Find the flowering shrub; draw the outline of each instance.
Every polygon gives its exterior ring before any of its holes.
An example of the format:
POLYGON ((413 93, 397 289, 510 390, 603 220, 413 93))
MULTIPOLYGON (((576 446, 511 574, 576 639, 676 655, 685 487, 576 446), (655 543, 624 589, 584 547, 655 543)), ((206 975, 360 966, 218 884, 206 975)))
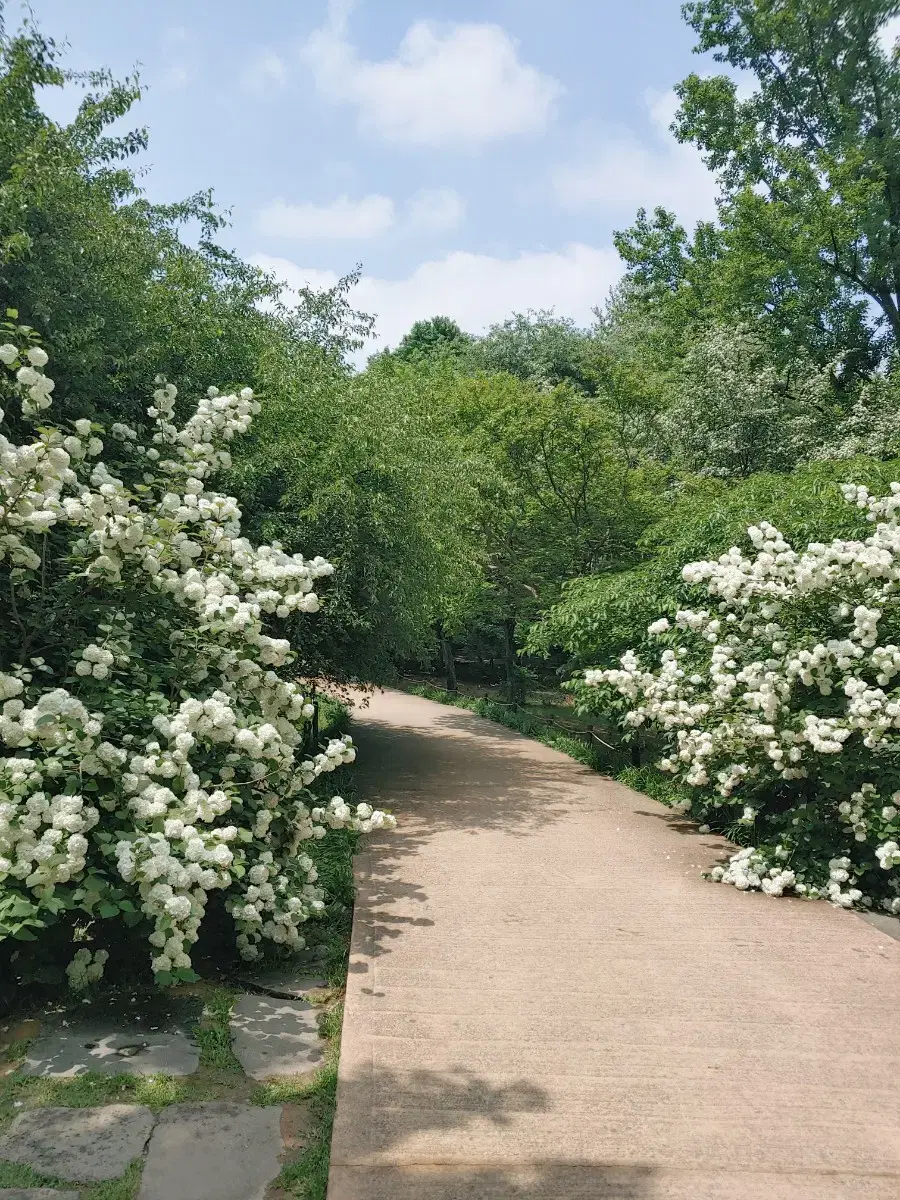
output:
MULTIPOLYGON (((333 572, 326 560, 285 554, 277 544, 255 547, 242 537, 236 500, 209 489, 213 472, 230 464, 227 442, 247 429, 259 406, 249 389, 221 396, 213 387, 182 425, 175 421, 176 388, 160 378, 148 414, 153 429, 145 445, 136 430, 118 423, 107 431, 83 418, 70 429, 31 425, 49 408, 55 384, 43 371, 48 357, 27 328, 7 325, 0 360, 7 369, 0 389, 0 420, 12 438, 0 434, 0 590, 5 614, 0 633, 0 739, 8 755, 0 759, 0 936, 33 939, 52 921, 119 917, 147 934, 157 980, 191 978, 191 955, 211 892, 223 891, 241 954, 254 959, 263 939, 293 948, 304 945, 299 927, 325 907, 313 862, 302 845, 343 827, 363 832, 393 824, 393 818, 362 803, 353 811, 339 796, 322 802, 309 791, 319 777, 356 757, 351 738, 333 739, 320 753, 303 754, 312 706, 290 674, 291 646, 268 630, 278 619, 319 608, 314 584, 333 572)), ((81 948, 67 970, 76 989, 100 977, 107 955, 81 948)))
POLYGON ((844 907, 881 905, 887 912, 900 913, 900 536, 900 483, 884 497, 873 497, 864 486, 843 485, 844 499, 862 510, 875 529, 866 539, 810 543, 803 552, 793 549, 774 527, 764 522, 748 530, 753 552, 734 547, 716 560, 685 565, 682 579, 702 598, 698 606, 656 620, 647 628, 649 643, 662 649, 654 666, 630 649, 615 670, 588 670, 576 687, 583 705, 597 705, 612 697, 626 700, 625 726, 651 726, 663 733, 668 749, 658 766, 689 789, 682 808, 703 822, 742 826, 753 846, 743 849, 712 877, 739 887, 826 897, 844 907))

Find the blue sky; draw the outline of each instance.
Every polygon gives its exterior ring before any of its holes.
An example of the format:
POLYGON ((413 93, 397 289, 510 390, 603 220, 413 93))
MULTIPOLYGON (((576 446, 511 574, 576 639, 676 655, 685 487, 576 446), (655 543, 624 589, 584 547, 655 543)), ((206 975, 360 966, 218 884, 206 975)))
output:
MULTIPOLYGON (((692 54, 693 35, 681 20, 678 0, 553 0, 257 0, 33 0, 34 14, 45 33, 71 43, 67 63, 76 68, 107 66, 120 76, 139 64, 146 93, 134 118, 151 129, 145 188, 152 199, 171 200, 208 186, 233 216, 227 239, 244 256, 275 270, 288 283, 328 284, 361 261, 364 273, 355 301, 377 317, 379 339, 394 344, 415 319, 446 312, 474 333, 517 309, 548 308, 586 323, 621 271, 611 232, 631 222, 638 205, 666 204, 688 222, 713 214, 714 187, 695 150, 678 146, 667 129, 675 108, 671 86, 691 70, 712 67, 692 54)), ((58 98, 47 103, 54 116, 66 107, 58 98)), ((17 7, 9 2, 6 23, 13 25, 17 7)))

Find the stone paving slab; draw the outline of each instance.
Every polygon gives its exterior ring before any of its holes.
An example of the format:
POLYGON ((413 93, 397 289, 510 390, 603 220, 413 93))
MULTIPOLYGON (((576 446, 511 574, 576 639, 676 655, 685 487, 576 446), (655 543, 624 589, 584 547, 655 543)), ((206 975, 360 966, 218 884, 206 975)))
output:
POLYGON ((759 1200, 894 1200, 900 1193, 900 1022, 891 1019, 900 989, 900 945, 888 933, 822 902, 771 898, 705 882, 700 873, 728 854, 728 846, 650 799, 598 775, 558 752, 464 711, 398 693, 378 693, 358 716, 359 788, 367 801, 397 812, 398 830, 373 836, 356 860, 357 881, 328 1200, 759 1200))
POLYGON ((321 973, 311 972, 309 963, 298 969, 289 963, 282 967, 276 967, 253 973, 245 972, 238 979, 244 985, 277 997, 289 999, 304 999, 309 993, 328 989, 328 982, 321 973))
POLYGON ((29 1166, 46 1176, 81 1182, 92 1182, 113 1179, 123 1174, 131 1162, 142 1155, 154 1124, 154 1115, 147 1107, 134 1105, 110 1105, 96 1108, 38 1108, 19 1115, 0 1141, 0 1158, 29 1166))
POLYGON ((10 1189, 0 1188, 0 1200, 79 1200, 78 1193, 69 1191, 63 1192, 51 1189, 10 1189))
POLYGON ((258 1080, 281 1076, 299 1076, 319 1067, 324 1059, 324 1043, 318 1032, 318 1019, 322 1010, 302 1001, 291 1001, 263 996, 244 995, 240 997, 233 1007, 230 1025, 233 1037, 233 1050, 246 1074, 258 1080))
POLYGON ((41 1036, 32 1044, 21 1070, 25 1075, 52 1078, 76 1077, 89 1071, 110 1075, 146 1075, 162 1073, 177 1076, 192 1075, 199 1067, 199 1049, 183 1032, 151 1032, 146 1030, 113 1028, 107 1025, 84 1025, 74 1029, 58 1029, 41 1036))
POLYGON ((280 1174, 281 1130, 282 1108, 223 1103, 177 1104, 162 1111, 151 1139, 138 1200, 262 1200, 267 1185, 280 1174))

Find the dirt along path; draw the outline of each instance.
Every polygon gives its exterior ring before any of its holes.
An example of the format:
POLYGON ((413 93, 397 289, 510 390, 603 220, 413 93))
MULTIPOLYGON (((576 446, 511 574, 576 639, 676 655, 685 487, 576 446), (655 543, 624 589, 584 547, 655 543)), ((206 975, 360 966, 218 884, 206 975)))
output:
POLYGON ((359 712, 360 770, 364 797, 393 807, 401 827, 369 844, 360 859, 328 1200, 786 1200, 898 1200, 900 1188, 900 944, 857 917, 828 905, 740 892, 702 880, 699 869, 720 860, 726 845, 654 803, 556 752, 464 711, 389 691, 359 712))

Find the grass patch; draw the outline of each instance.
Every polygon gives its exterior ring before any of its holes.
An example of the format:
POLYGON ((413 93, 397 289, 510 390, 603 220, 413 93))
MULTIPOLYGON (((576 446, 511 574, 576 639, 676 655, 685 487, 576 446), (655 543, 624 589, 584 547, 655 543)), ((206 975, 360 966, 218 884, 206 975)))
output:
POLYGON ((143 1160, 135 1160, 121 1177, 113 1180, 79 1185, 42 1175, 26 1165, 0 1161, 0 1187, 26 1189, 49 1188, 64 1191, 78 1190, 79 1200, 135 1200, 140 1185, 143 1167, 143 1160))
POLYGON ((119 1179, 96 1184, 89 1188, 80 1190, 80 1200, 135 1200, 140 1186, 143 1169, 143 1160, 136 1160, 119 1179))
POLYGON ((230 1071, 241 1072, 241 1066, 233 1052, 229 1021, 236 994, 232 989, 216 988, 206 1000, 200 1022, 193 1031, 200 1053, 200 1067, 220 1071, 230 1071))
POLYGON ((10 1124, 15 1116, 30 1109, 45 1107, 87 1108, 117 1103, 140 1104, 158 1112, 172 1104, 227 1098, 233 1093, 235 1083, 244 1078, 241 1074, 236 1081, 233 1071, 225 1079, 215 1073, 202 1070, 191 1076, 177 1077, 165 1075, 135 1076, 122 1075, 108 1076, 96 1073, 89 1073, 66 1079, 38 1078, 11 1074, 0 1080, 0 1131, 10 1124))
POLYGON ((674 805, 690 798, 690 793, 683 790, 668 776, 653 766, 648 765, 640 767, 628 767, 619 772, 617 779, 627 786, 669 806, 674 805))
POLYGON ((307 1081, 280 1081, 262 1085, 251 1095, 251 1102, 262 1105, 302 1102, 306 1105, 312 1119, 312 1126, 305 1140, 306 1144, 295 1161, 285 1166, 275 1183, 294 1200, 325 1200, 329 1173, 331 1139, 336 1105, 339 1047, 344 1005, 337 1004, 325 1013, 320 1030, 327 1041, 326 1062, 322 1069, 307 1081))

